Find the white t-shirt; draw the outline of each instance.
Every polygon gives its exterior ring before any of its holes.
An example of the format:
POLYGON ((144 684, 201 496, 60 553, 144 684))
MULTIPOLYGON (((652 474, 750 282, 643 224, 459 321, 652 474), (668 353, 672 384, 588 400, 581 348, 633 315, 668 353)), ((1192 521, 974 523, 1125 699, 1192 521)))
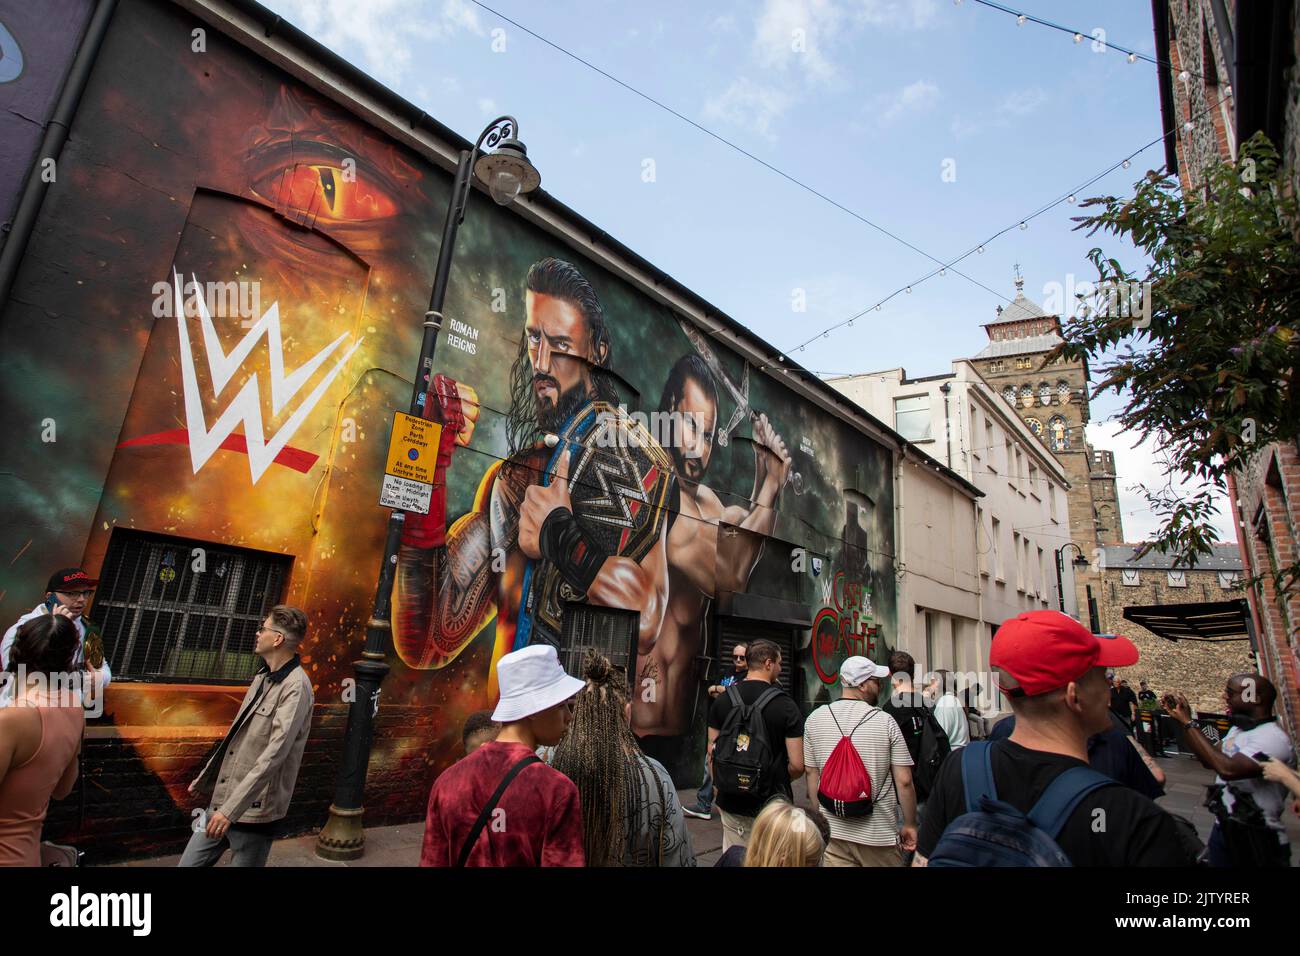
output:
MULTIPOLYGON (((906 742, 896 721, 879 709, 863 701, 845 699, 819 707, 810 714, 804 725, 803 748, 805 766, 821 771, 843 734, 852 733, 852 741, 862 760, 872 784, 873 811, 868 817, 842 818, 829 813, 825 814, 833 838, 871 846, 892 846, 897 843, 899 809, 896 786, 893 781, 892 766, 909 766, 913 764, 906 742)), ((816 803, 816 794, 810 794, 810 799, 816 803)))
POLYGON ((936 703, 934 713, 935 718, 947 735, 951 749, 967 746, 970 738, 969 724, 965 710, 956 696, 952 694, 944 694, 936 703))
MULTIPOLYGON (((1291 767, 1295 767, 1294 753, 1289 739, 1275 719, 1248 730, 1233 726, 1222 741, 1222 753, 1228 758, 1241 753, 1253 759, 1256 753, 1263 753, 1291 767)), ((1250 795, 1263 813, 1269 827, 1279 832, 1281 841, 1289 843, 1281 818, 1286 802, 1288 791, 1283 784, 1269 781, 1261 777, 1229 781, 1216 777, 1217 784, 1230 783, 1233 788, 1250 795)), ((1236 801, 1230 791, 1224 790, 1224 804, 1230 813, 1236 801)))

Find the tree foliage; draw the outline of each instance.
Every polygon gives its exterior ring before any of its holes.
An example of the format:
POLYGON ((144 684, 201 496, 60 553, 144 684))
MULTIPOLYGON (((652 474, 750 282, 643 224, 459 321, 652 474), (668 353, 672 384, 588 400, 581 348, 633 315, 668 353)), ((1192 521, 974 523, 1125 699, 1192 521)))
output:
POLYGON ((1300 250, 1293 234, 1298 218, 1296 197, 1287 193, 1277 153, 1261 134, 1244 144, 1237 162, 1214 167, 1201 190, 1184 194, 1175 177, 1150 171, 1129 198, 1099 197, 1082 203, 1096 211, 1075 220, 1090 237, 1099 232, 1131 242, 1149 260, 1144 270, 1129 271, 1098 247, 1088 254, 1098 273, 1097 288, 1063 329, 1066 342, 1052 357, 1091 358, 1102 377, 1093 395, 1113 390, 1127 400, 1118 419, 1126 430, 1156 443, 1166 454, 1167 487, 1142 490, 1163 523, 1153 545, 1188 566, 1211 551, 1215 510, 1212 491, 1179 494, 1171 482, 1179 477, 1224 490, 1227 474, 1245 469, 1256 452, 1274 441, 1296 441, 1300 431, 1300 407, 1293 388, 1300 354, 1300 250), (1140 300, 1125 295, 1140 290, 1140 300))

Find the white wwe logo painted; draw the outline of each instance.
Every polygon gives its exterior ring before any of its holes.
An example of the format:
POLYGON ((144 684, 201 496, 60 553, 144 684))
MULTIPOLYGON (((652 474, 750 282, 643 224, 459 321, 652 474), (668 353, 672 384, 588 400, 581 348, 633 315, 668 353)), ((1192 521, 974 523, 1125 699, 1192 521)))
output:
MULTIPOLYGON (((332 383, 364 338, 358 338, 268 441, 263 428, 257 373, 252 375, 209 430, 206 424, 187 326, 180 275, 173 271, 173 287, 178 328, 186 419, 193 470, 195 475, 239 424, 243 423, 252 480, 255 485, 332 383)), ((273 303, 228 355, 222 349, 204 297, 196 295, 213 394, 218 396, 265 331, 269 349, 272 409, 277 415, 348 336, 340 336, 286 378, 277 302, 273 303)))

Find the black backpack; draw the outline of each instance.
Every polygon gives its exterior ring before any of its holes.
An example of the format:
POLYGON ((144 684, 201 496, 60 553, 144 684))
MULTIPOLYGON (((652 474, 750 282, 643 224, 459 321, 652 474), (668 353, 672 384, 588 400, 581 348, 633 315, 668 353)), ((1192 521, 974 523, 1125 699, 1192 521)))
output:
POLYGON ((716 740, 713 754, 715 786, 724 795, 763 799, 773 791, 773 778, 775 774, 775 757, 762 716, 763 708, 784 691, 779 686, 773 686, 763 691, 753 704, 744 704, 737 684, 732 684, 727 690, 728 699, 732 705, 724 720, 716 740))
POLYGON ((933 790, 941 767, 951 751, 950 741, 930 708, 924 708, 920 742, 913 777, 917 790, 918 800, 925 800, 933 790))

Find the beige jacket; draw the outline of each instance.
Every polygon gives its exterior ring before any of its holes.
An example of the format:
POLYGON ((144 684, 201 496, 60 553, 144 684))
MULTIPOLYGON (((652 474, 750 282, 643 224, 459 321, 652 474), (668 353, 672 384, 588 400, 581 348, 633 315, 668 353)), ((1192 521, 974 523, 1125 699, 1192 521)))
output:
POLYGON ((274 674, 260 670, 249 687, 234 723, 238 728, 210 758, 197 779, 195 789, 201 792, 213 791, 209 806, 235 823, 268 823, 286 817, 309 732, 314 698, 309 678, 295 659, 274 674), (257 705, 244 717, 252 701, 257 705))

